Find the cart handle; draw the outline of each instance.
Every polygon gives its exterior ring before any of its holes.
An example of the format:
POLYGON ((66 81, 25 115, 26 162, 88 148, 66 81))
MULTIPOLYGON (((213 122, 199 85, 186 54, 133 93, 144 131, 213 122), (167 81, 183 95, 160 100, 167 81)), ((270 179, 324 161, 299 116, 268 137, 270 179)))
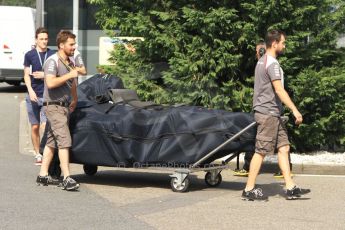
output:
POLYGON ((205 156, 191 166, 191 168, 195 168, 196 167, 201 163, 213 155, 223 147, 230 142, 237 138, 249 129, 256 125, 256 122, 253 122, 247 126, 233 136, 229 139, 225 141, 225 142, 221 144, 205 156))

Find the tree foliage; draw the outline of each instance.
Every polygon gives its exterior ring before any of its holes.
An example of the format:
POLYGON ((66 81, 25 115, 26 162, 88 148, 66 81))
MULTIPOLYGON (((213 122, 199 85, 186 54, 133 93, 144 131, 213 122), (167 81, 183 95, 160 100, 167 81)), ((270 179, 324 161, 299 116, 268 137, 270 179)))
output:
MULTIPOLYGON (((108 67, 108 71, 116 74, 123 78, 127 86, 137 90, 143 99, 154 100, 161 103, 184 103, 203 106, 211 108, 219 108, 231 111, 251 111, 253 72, 255 65, 255 44, 258 40, 263 38, 267 30, 273 28, 278 28, 286 32, 288 36, 286 53, 280 59, 288 83, 303 78, 314 70, 317 74, 322 68, 331 67, 344 61, 344 51, 336 48, 336 42, 339 35, 344 32, 345 10, 345 3, 340 0, 245 0, 202 1, 194 0, 135 0, 131 1, 109 0, 89 0, 89 2, 99 5, 100 9, 96 16, 99 24, 112 36, 119 35, 144 37, 144 41, 132 42, 136 49, 135 53, 128 52, 121 46, 117 46, 112 55, 112 60, 117 64, 112 67, 108 67)), ((287 85, 288 91, 293 92, 300 86, 294 82, 287 85)), ((303 93, 295 93, 297 104, 302 102, 303 93)), ((295 133, 295 140, 302 139, 306 133, 295 133)), ((310 90, 315 90, 312 84, 310 90)), ((305 119, 309 120, 307 112, 305 119)), ((324 87, 331 87, 328 83, 324 87)))
POLYGON ((317 149, 323 149, 337 151, 340 147, 345 145, 345 68, 340 67, 336 68, 333 68, 325 68, 318 72, 310 69, 305 70, 298 75, 298 78, 293 79, 291 82, 291 87, 295 90, 293 91, 295 100, 298 104, 301 112, 304 116, 304 121, 298 129, 289 126, 295 148, 304 151, 309 151, 317 149))
POLYGON ((23 6, 35 8, 36 6, 36 0, 0 0, 0 5, 15 6, 23 6))

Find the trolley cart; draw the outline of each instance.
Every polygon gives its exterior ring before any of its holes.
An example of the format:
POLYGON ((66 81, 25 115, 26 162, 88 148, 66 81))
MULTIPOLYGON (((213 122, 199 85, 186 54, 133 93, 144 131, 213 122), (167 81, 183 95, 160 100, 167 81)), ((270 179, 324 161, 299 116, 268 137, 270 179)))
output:
MULTIPOLYGON (((202 171, 206 171, 205 178, 205 183, 211 187, 215 187, 221 184, 222 180, 221 171, 225 170, 230 168, 228 164, 229 162, 240 154, 240 152, 237 152, 229 154, 228 157, 219 164, 209 164, 203 165, 203 163, 228 144, 238 138, 244 133, 255 126, 257 122, 253 122, 247 126, 227 140, 214 149, 199 160, 193 164, 188 167, 184 168, 168 167, 143 167, 145 168, 162 171, 170 171, 174 172, 170 176, 171 178, 170 182, 171 188, 174 192, 185 192, 189 191, 190 181, 188 177, 191 173, 202 171)), ((88 165, 86 163, 83 167, 85 174, 90 175, 96 174, 97 170, 97 166, 93 165, 88 165)))

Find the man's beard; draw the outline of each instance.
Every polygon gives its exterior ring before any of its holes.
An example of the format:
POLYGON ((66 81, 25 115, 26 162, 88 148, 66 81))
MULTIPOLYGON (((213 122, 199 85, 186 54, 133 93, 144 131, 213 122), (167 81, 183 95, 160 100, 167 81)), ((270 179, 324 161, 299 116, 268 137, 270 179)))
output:
POLYGON ((284 50, 280 50, 282 51, 276 51, 276 57, 278 57, 284 55, 284 50))
POLYGON ((70 57, 74 56, 74 51, 69 51, 71 52, 65 52, 66 55, 70 57))

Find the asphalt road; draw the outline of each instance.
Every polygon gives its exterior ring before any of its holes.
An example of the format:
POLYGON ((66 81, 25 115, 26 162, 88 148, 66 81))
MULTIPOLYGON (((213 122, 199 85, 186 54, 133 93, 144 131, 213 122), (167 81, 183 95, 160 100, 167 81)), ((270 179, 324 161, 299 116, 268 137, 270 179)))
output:
POLYGON ((345 195, 344 191, 345 183, 345 177, 340 175, 296 175, 294 179, 299 185, 313 189, 311 193, 302 200, 286 201, 282 195, 283 184, 281 180, 274 179, 271 173, 265 173, 260 175, 257 182, 270 197, 268 202, 247 202, 240 199, 241 191, 244 187, 246 178, 235 177, 230 170, 222 171, 223 181, 218 188, 208 188, 204 182, 204 173, 198 173, 190 175, 191 182, 190 193, 175 193, 170 190, 169 173, 151 170, 100 168, 98 173, 93 177, 84 175, 80 165, 71 165, 73 175, 81 184, 80 192, 67 192, 52 186, 44 187, 36 186, 35 181, 39 168, 33 164, 33 156, 26 154, 20 154, 18 149, 19 111, 19 104, 24 99, 25 87, 13 87, 0 83, 0 115, 1 119, 0 150, 0 229, 159 229, 345 229, 345 195))

